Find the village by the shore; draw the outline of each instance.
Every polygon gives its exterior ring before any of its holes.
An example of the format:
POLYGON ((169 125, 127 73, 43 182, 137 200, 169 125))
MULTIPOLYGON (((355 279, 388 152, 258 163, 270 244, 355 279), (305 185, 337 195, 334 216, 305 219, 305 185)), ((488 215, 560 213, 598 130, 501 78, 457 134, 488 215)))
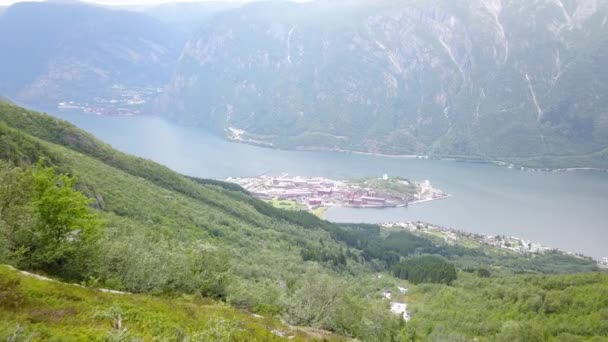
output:
MULTIPOLYGON (((557 252, 581 258, 591 259, 589 257, 579 254, 569 252, 550 247, 522 238, 499 235, 486 235, 467 232, 452 228, 444 227, 423 222, 415 221, 417 222, 393 222, 381 224, 382 227, 389 230, 407 230, 411 232, 423 234, 443 239, 447 244, 475 245, 492 247, 507 250, 515 253, 524 255, 535 254, 542 254, 550 252, 557 252)), ((596 261, 599 268, 608 269, 608 256, 594 261, 596 261)))
POLYGON ((402 178, 392 178, 385 174, 378 178, 371 178, 351 180, 336 180, 320 177, 291 177, 287 174, 282 174, 278 176, 269 176, 265 175, 251 178, 228 178, 227 181, 238 184, 258 198, 276 203, 282 201, 290 202, 299 209, 312 210, 321 207, 387 208, 392 207, 405 207, 415 204, 449 197, 449 195, 438 189, 434 188, 428 180, 419 183, 402 178))
MULTIPOLYGON (((415 182, 400 177, 392 178, 385 174, 378 178, 336 180, 320 177, 310 177, 292 176, 285 173, 276 176, 265 175, 247 178, 228 178, 226 181, 238 184, 255 196, 281 208, 295 210, 305 210, 316 213, 330 207, 375 208, 405 207, 416 204, 450 197, 450 195, 432 186, 430 181, 415 182)), ((468 245, 485 246, 507 250, 519 254, 542 254, 550 252, 558 252, 582 258, 589 258, 582 255, 556 249, 522 238, 499 235, 487 235, 472 233, 422 222, 392 222, 381 224, 384 229, 393 230, 406 230, 416 233, 430 235, 443 239, 446 243, 468 245)), ((608 256, 595 261, 600 269, 608 269, 608 256)))

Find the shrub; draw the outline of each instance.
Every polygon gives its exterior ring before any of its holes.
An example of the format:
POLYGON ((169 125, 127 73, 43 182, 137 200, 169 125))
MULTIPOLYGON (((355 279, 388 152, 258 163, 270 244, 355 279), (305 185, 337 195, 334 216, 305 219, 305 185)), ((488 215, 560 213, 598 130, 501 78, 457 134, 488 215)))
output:
POLYGON ((20 287, 20 279, 13 275, 8 275, 4 274, 0 279, 0 307, 12 309, 18 308, 22 306, 24 302, 24 297, 21 292, 20 287))
POLYGON ((458 277, 454 265, 447 262, 442 258, 434 256, 420 256, 407 259, 397 264, 393 268, 393 272, 395 276, 409 281, 415 284, 422 283, 441 283, 450 285, 458 277))
POLYGON ((85 279, 89 261, 94 258, 95 248, 101 222, 90 207, 91 200, 74 189, 77 179, 67 175, 56 173, 55 168, 45 167, 40 163, 35 167, 15 168, 3 163, 0 167, 0 182, 4 187, 0 193, 0 223, 1 234, 7 240, 0 247, 4 249, 0 256, 21 268, 41 270, 71 279, 85 279))

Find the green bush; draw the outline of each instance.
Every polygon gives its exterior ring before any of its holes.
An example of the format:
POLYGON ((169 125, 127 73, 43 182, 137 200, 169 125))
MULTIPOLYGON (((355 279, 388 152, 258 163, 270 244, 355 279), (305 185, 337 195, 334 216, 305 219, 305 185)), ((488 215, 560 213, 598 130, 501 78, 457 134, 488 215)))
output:
POLYGON ((44 167, 41 162, 36 167, 16 168, 0 161, 0 182, 4 185, 0 197, 0 218, 3 238, 5 237, 3 256, 6 262, 12 262, 21 268, 39 270, 63 276, 70 279, 83 279, 86 275, 90 260, 95 260, 96 244, 102 223, 89 206, 92 201, 74 189, 76 179, 67 175, 57 174, 54 168, 44 167))
POLYGON ((420 256, 404 260, 393 267, 393 272, 395 276, 409 281, 415 284, 422 283, 440 283, 449 285, 458 277, 454 265, 447 262, 440 257, 432 256, 420 256))
POLYGON ((19 278, 13 275, 8 275, 6 276, 0 277, 0 307, 8 309, 13 309, 21 307, 24 303, 25 299, 20 289, 20 284, 21 282, 19 278))

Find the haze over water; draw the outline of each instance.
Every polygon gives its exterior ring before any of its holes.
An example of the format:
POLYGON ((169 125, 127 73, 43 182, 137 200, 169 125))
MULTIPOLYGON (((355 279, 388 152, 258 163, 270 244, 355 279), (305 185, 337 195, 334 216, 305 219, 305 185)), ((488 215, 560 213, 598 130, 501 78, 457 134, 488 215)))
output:
POLYGON ((451 194, 452 198, 417 205, 407 208, 371 209, 331 208, 326 215, 327 220, 342 222, 378 222, 419 220, 472 232, 515 236, 573 252, 579 252, 598 258, 608 255, 608 173, 589 171, 565 172, 544 172, 522 171, 485 164, 369 156, 341 153, 280 151, 229 142, 194 128, 185 127, 152 117, 102 117, 70 112, 60 112, 54 114, 73 123, 123 151, 154 160, 184 174, 201 177, 223 179, 232 176, 255 176, 265 173, 287 173, 295 175, 335 178, 379 177, 384 173, 420 181, 427 179, 435 186, 451 194))

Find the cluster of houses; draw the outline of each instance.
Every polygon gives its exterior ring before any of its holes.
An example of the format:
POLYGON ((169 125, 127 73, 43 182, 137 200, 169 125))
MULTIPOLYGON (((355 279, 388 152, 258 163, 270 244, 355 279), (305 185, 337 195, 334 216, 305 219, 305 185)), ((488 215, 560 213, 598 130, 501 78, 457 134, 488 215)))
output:
POLYGON ((483 237, 483 242, 484 244, 506 249, 512 250, 512 251, 524 254, 530 253, 537 254, 541 254, 548 251, 552 248, 543 246, 541 244, 532 242, 528 240, 515 237, 509 237, 497 235, 493 236, 488 235, 483 237))
POLYGON ((436 232, 441 232, 446 242, 457 242, 462 238, 472 239, 481 244, 509 250, 522 254, 541 254, 554 249, 528 240, 515 237, 510 237, 499 235, 484 235, 456 230, 451 228, 443 227, 421 222, 398 222, 394 223, 386 223, 382 226, 389 228, 400 228, 415 232, 429 233, 436 232))
POLYGON ((128 116, 141 114, 141 107, 164 90, 162 88, 150 87, 128 87, 123 85, 115 84, 100 95, 84 102, 69 100, 62 101, 57 104, 57 108, 61 110, 79 110, 89 114, 102 115, 119 115, 128 116))
POLYGON ((353 207, 390 207, 407 206, 409 199, 405 196, 397 196, 375 189, 363 187, 355 182, 335 180, 319 177, 289 177, 286 173, 277 177, 263 176, 252 178, 228 178, 227 181, 239 184, 255 196, 261 199, 270 200, 292 200, 311 209, 323 206, 328 207, 332 206, 353 207))

